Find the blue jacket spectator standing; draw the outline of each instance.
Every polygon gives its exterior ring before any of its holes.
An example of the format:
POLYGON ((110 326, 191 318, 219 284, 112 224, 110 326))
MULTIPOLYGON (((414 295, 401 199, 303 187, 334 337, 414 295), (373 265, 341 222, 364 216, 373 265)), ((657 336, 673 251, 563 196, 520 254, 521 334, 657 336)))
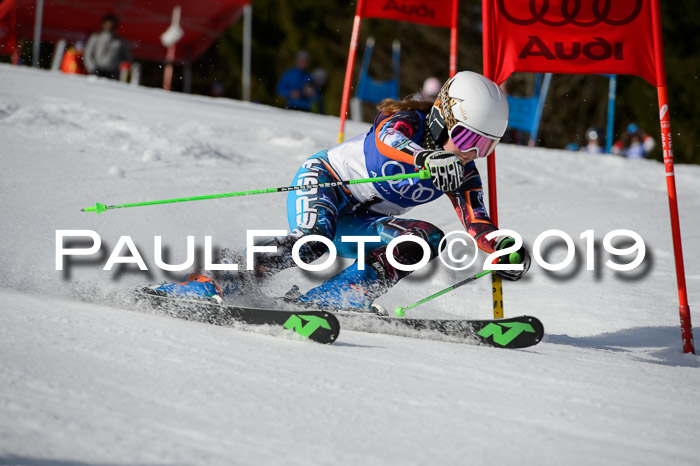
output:
POLYGON ((313 84, 313 79, 308 70, 310 59, 308 52, 304 51, 297 52, 295 67, 288 70, 281 77, 277 87, 277 93, 286 99, 286 108, 307 111, 311 111, 311 106, 316 98, 317 91, 313 84))

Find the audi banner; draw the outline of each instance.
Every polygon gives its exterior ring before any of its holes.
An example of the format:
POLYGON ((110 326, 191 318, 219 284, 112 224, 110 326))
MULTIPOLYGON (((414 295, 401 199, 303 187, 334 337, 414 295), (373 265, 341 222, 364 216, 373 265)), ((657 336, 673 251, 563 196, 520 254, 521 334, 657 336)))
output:
POLYGON ((455 0, 365 0, 359 4, 360 8, 358 14, 361 17, 372 18, 381 18, 429 25, 439 27, 451 27, 452 5, 455 0))
POLYGON ((576 74, 618 74, 639 76, 656 86, 663 84, 664 76, 656 76, 652 13, 651 2, 658 0, 483 0, 484 71, 500 84, 513 72, 546 72, 576 74))

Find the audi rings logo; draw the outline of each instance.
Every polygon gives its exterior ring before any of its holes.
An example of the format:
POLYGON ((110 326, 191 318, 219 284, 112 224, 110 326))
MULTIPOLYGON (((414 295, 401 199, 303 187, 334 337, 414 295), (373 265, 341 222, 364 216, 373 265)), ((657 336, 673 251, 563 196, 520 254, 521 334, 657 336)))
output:
MULTIPOLYGON (((617 7, 613 13, 613 0, 561 0, 560 11, 556 8, 550 8, 552 2, 548 0, 529 0, 529 16, 524 11, 518 11, 518 18, 506 9, 506 0, 498 0, 497 4, 502 15, 509 21, 517 25, 529 25, 540 23, 547 26, 558 27, 569 25, 573 25, 581 27, 591 27, 602 23, 614 26, 629 24, 638 16, 642 8, 642 0, 635 0, 634 7, 631 11, 620 11, 617 7), (586 7, 590 4, 591 10, 584 9, 584 2, 586 7)), ((621 1, 614 2, 619 5, 621 1)), ((633 2, 625 2, 629 4, 633 2)))

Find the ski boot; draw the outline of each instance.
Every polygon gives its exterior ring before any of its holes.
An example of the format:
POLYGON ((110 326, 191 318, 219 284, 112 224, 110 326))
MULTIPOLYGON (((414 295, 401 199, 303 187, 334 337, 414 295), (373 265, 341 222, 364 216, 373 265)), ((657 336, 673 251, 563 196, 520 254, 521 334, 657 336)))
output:
POLYGON ((337 312, 349 312, 373 314, 381 316, 388 316, 389 314, 383 306, 372 302, 366 303, 366 294, 357 290, 354 286, 350 288, 351 292, 347 292, 343 293, 343 299, 337 299, 337 297, 328 297, 312 296, 302 295, 298 286, 294 284, 291 289, 286 293, 282 299, 284 302, 310 309, 337 312), (353 291, 360 294, 362 302, 359 307, 350 305, 350 301, 349 296, 353 291))
POLYGON ((221 289, 212 278, 206 276, 192 273, 188 276, 185 281, 174 283, 166 283, 151 285, 142 289, 144 293, 155 296, 178 298, 206 301, 217 304, 223 304, 223 294, 221 289))
POLYGON ((368 313, 383 315, 389 315, 381 306, 373 303, 374 299, 385 292, 386 288, 382 286, 378 275, 370 266, 360 271, 355 263, 327 281, 303 294, 300 293, 298 286, 294 285, 290 291, 283 297, 284 301, 306 307, 329 311, 368 313))
POLYGON ((184 281, 176 283, 163 283, 149 286, 141 290, 150 295, 201 300, 219 304, 223 304, 223 296, 241 297, 244 293, 254 292, 257 284, 254 272, 245 269, 245 255, 224 247, 219 254, 218 262, 222 264, 238 264, 239 270, 233 271, 222 271, 205 275, 197 273, 190 274, 184 281))

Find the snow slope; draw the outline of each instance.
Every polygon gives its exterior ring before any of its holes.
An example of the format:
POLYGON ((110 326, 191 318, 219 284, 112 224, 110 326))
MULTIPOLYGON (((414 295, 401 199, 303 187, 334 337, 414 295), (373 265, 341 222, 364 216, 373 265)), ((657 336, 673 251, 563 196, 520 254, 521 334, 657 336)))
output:
MULTIPOLYGON (((567 232, 577 244, 576 263, 562 272, 549 273, 535 264, 525 280, 504 285, 506 315, 534 314, 545 323, 545 342, 529 350, 507 351, 450 343, 344 331, 331 347, 125 310, 119 298, 138 285, 172 278, 154 269, 153 235, 162 235, 172 263, 184 261, 186 235, 194 235, 200 247, 206 234, 219 246, 244 248, 246 229, 287 229, 282 193, 110 211, 97 216, 79 210, 96 202, 114 204, 287 185, 302 160, 334 142, 339 120, 228 100, 184 95, 4 65, 0 66, 0 194, 3 198, 0 260, 0 463, 39 464, 477 464, 698 464, 700 445, 694 441, 700 424, 700 360, 681 353, 673 261, 663 167, 660 163, 502 145, 498 150, 500 225, 519 231, 529 245, 545 230, 556 228, 567 232), (623 227, 643 236, 648 252, 640 273, 619 274, 605 268, 601 242, 606 232, 623 227), (77 259, 62 272, 55 270, 56 229, 89 229, 99 232, 104 245, 99 258, 77 259), (132 267, 102 271, 107 257, 121 235, 131 235, 151 270, 143 273, 132 267), (586 271, 583 231, 593 229, 597 238, 596 271, 586 271), (84 302, 85 295, 99 296, 104 305, 84 302)), ((676 166, 691 310, 700 291, 700 232, 700 166, 676 166)), ((416 309, 415 316, 489 317, 491 287, 485 278, 416 309)), ((407 305, 466 276, 437 266, 411 276, 379 300, 384 306, 407 305)), ((451 231, 461 227, 448 202, 441 200, 408 213, 451 231)), ((279 295, 295 283, 306 289, 324 278, 289 269, 268 285, 266 292, 279 295)), ((346 134, 365 132, 368 126, 349 123, 346 134)), ((563 259, 564 249, 552 248, 550 261, 563 259)))

